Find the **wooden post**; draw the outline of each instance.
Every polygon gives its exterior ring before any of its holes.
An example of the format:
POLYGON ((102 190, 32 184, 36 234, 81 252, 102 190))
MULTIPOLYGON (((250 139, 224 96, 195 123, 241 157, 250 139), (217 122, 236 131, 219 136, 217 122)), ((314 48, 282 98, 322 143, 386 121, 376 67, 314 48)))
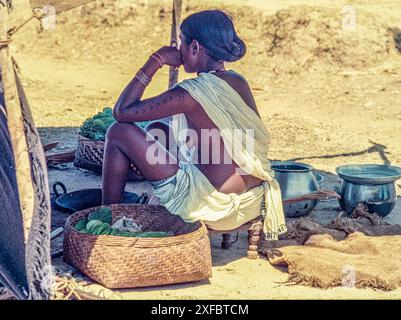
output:
MULTIPOLYGON (((29 230, 32 223, 32 215, 34 211, 34 190, 30 179, 31 175, 30 160, 27 143, 24 131, 23 117, 16 81, 15 74, 8 44, 0 45, 0 62, 1 76, 4 93, 4 99, 7 112, 7 119, 16 168, 16 175, 19 194, 24 196, 20 198, 21 212, 28 213, 23 215, 25 243, 28 241, 29 230)), ((8 14, 4 7, 0 6, 0 43, 7 43, 8 40, 7 29, 8 14)))
MULTIPOLYGON (((180 30, 179 30, 181 19, 182 4, 182 0, 173 0, 172 26, 171 31, 171 45, 179 45, 179 34, 180 30)), ((178 80, 178 68, 172 67, 170 67, 169 74, 169 88, 170 88, 176 84, 178 80)))
MULTIPOLYGON (((171 37, 170 46, 179 46, 179 31, 181 16, 182 4, 182 0, 173 0, 172 21, 171 33, 171 37)), ((169 67, 169 76, 168 89, 172 88, 178 81, 178 76, 179 72, 177 67, 169 67)), ((171 124, 172 117, 167 117, 160 120, 171 124)))

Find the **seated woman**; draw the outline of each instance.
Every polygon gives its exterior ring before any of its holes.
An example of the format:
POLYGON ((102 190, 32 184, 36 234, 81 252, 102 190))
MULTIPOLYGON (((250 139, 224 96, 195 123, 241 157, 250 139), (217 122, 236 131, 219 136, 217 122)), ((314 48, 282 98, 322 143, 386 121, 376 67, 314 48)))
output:
POLYGON ((103 171, 103 204, 118 203, 124 190, 130 161, 134 163, 146 179, 151 182, 155 194, 171 213, 181 216, 185 221, 192 222, 198 220, 204 221, 209 228, 222 231, 231 230, 261 215, 265 215, 264 230, 267 239, 276 240, 278 235, 286 231, 279 186, 273 176, 267 156, 269 137, 257 110, 256 104, 247 81, 238 73, 225 69, 224 63, 238 60, 245 55, 246 45, 237 35, 231 18, 220 10, 209 10, 194 14, 186 18, 181 25, 180 47, 163 47, 152 55, 121 94, 114 108, 114 115, 117 122, 107 131, 103 171), (169 90, 153 98, 141 100, 144 91, 154 75, 164 65, 178 67, 182 65, 187 73, 196 73, 197 77, 182 81, 169 90), (158 139, 132 122, 161 119, 172 116, 171 124, 172 130, 159 124, 158 139), (165 148, 167 141, 161 141, 160 136, 171 131, 178 146, 178 154, 175 148, 165 148))

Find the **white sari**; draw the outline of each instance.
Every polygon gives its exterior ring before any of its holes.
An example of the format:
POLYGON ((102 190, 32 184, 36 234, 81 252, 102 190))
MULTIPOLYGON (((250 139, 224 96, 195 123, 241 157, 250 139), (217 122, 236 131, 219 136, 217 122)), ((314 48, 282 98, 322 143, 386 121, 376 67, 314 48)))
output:
POLYGON ((217 191, 209 181, 191 161, 190 152, 185 143, 179 139, 188 128, 185 114, 174 115, 172 121, 173 131, 181 152, 180 168, 175 176, 175 184, 168 184, 154 192, 171 213, 181 216, 186 221, 191 222, 202 219, 210 228, 221 230, 230 230, 262 214, 264 218, 264 226, 263 230, 268 240, 277 240, 279 235, 287 231, 284 217, 280 187, 278 183, 274 178, 274 173, 271 169, 267 156, 269 141, 269 135, 262 121, 252 109, 246 104, 242 98, 227 82, 211 73, 201 73, 198 77, 182 81, 176 85, 184 89, 202 106, 219 130, 228 154, 241 169, 245 173, 264 180, 262 185, 251 189, 240 195, 234 193, 226 194, 217 191), (238 139, 234 132, 242 132, 248 139, 238 139), (248 148, 250 140, 252 148, 248 148))

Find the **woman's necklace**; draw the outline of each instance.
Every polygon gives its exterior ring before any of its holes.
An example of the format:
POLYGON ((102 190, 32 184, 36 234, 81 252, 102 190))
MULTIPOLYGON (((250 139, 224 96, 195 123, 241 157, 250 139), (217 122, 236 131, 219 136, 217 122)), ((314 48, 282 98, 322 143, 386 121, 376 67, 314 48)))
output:
POLYGON ((220 68, 222 69, 212 70, 207 73, 214 73, 223 71, 227 70, 224 68, 220 68))
POLYGON ((225 68, 221 68, 221 69, 206 71, 208 72, 200 72, 199 71, 198 76, 202 73, 214 73, 223 71, 227 70, 225 68))

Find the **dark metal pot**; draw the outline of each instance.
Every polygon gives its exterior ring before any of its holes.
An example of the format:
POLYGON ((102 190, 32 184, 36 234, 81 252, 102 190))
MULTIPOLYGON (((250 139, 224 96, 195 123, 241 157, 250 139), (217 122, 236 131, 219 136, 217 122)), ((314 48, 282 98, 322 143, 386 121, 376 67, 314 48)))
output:
MULTIPOLYGON (((57 209, 64 212, 71 213, 93 207, 100 206, 102 203, 102 189, 85 189, 72 192, 68 193, 64 184, 60 182, 55 182, 53 186, 53 190, 55 195, 54 204, 57 209), (58 187, 62 189, 62 194, 57 189, 58 187)), ((122 198, 121 203, 131 203, 146 204, 148 201, 148 195, 145 193, 140 196, 135 193, 129 192, 124 192, 122 198)))
POLYGON ((375 212, 383 217, 388 215, 395 208, 397 197, 394 182, 401 177, 401 168, 387 165, 348 165, 338 167, 336 171, 343 181, 339 191, 341 198, 339 201, 341 208, 348 213, 352 213, 359 203, 364 203, 370 212, 375 212))
MULTIPOLYGON (((319 185, 314 174, 313 174, 309 165, 291 163, 287 165, 284 161, 282 164, 276 163, 272 164, 272 168, 275 172, 275 177, 280 186, 283 200, 299 197, 309 193, 314 192, 319 190, 319 185)), ((284 204, 284 210, 285 216, 289 218, 294 218, 303 216, 307 214, 315 208, 319 200, 309 200, 290 204, 284 204)))

